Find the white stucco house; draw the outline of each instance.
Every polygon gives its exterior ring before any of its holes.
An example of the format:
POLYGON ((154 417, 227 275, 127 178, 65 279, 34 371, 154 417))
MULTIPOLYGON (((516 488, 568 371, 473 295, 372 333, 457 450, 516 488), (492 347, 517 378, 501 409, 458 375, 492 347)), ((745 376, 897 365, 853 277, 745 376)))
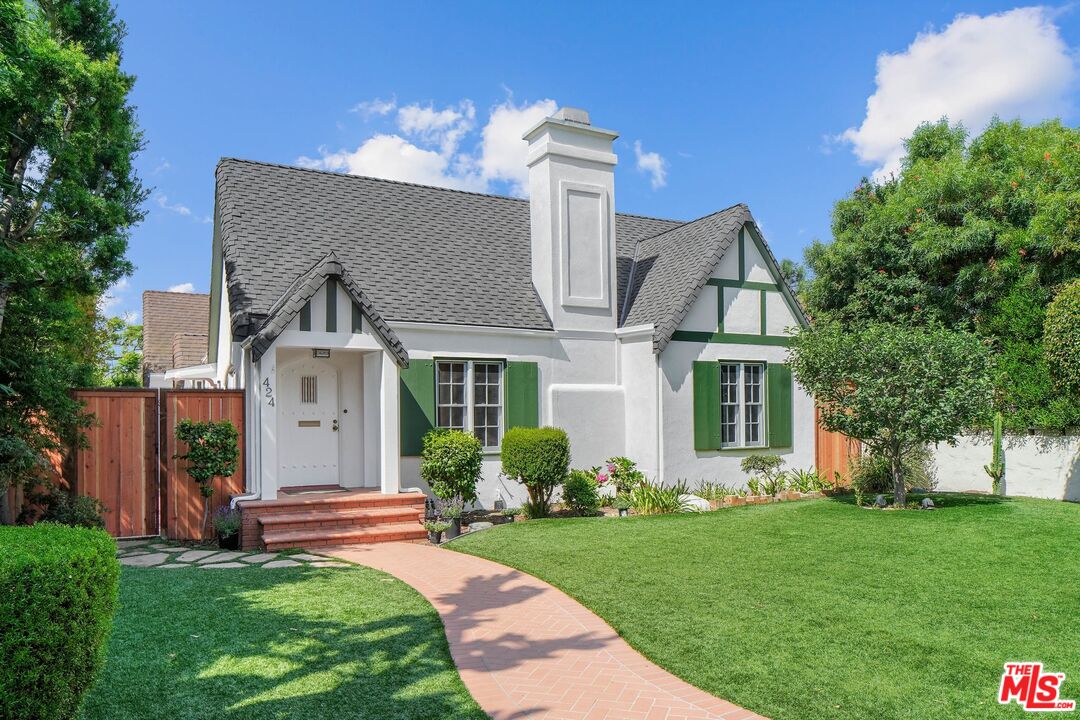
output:
POLYGON ((227 158, 217 168, 208 354, 219 386, 246 389, 247 502, 279 500, 282 490, 318 486, 373 489, 387 495, 424 486, 418 473, 421 437, 434 426, 474 431, 486 448, 480 503, 519 503, 525 496, 518 484, 499 478, 501 436, 511 426, 555 425, 570 434, 574 467, 588 467, 616 455, 630 456, 649 476, 667 481, 708 479, 741 484, 740 459, 750 452, 781 453, 792 467, 814 465, 814 407, 784 365, 789 329, 806 322, 748 208, 741 203, 688 222, 623 214, 616 212, 614 132, 591 125, 587 112, 565 108, 526 132, 529 198, 524 200, 227 158))

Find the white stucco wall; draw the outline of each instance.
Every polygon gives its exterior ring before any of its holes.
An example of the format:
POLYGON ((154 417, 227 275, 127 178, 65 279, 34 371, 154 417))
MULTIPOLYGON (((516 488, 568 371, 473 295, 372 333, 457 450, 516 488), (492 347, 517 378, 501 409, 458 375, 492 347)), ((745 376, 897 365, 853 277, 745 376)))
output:
POLYGON ((694 448, 692 363, 697 360, 742 360, 781 363, 786 361, 787 349, 783 347, 711 343, 671 342, 661 356, 661 384, 663 416, 662 451, 662 474, 666 482, 685 480, 692 486, 701 480, 715 481, 738 486, 744 486, 746 477, 739 467, 741 459, 751 453, 781 454, 789 468, 809 468, 815 464, 814 408, 811 398, 796 383, 793 389, 793 448, 764 448, 712 451, 698 451, 694 448))
MULTIPOLYGON (((1025 435, 1006 437, 1003 443, 1006 467, 1004 494, 1008 495, 1080 501, 1080 435, 1048 436, 1025 435)), ((956 447, 940 444, 934 452, 934 458, 938 489, 944 491, 965 491, 990 492, 992 487, 991 479, 982 468, 992 460, 992 437, 988 432, 961 437, 956 447)))

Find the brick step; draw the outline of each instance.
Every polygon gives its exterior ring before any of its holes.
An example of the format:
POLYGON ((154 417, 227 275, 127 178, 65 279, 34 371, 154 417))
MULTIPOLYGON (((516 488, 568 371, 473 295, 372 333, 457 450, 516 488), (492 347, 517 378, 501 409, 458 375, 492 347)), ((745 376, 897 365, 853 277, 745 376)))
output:
POLYGON ((421 520, 424 512, 423 506, 390 506, 382 507, 326 509, 320 508, 294 512, 263 515, 258 518, 258 522, 264 530, 279 530, 312 529, 319 527, 353 527, 370 526, 375 524, 415 522, 421 520))
POLYGON ((384 507, 416 507, 423 511, 425 499, 424 494, 410 494, 387 495, 379 493, 361 494, 351 493, 338 496, 332 495, 316 495, 291 497, 285 496, 272 501, 251 501, 242 503, 241 508, 256 511, 259 516, 297 512, 307 509, 346 509, 384 507))
POLYGON ((427 534, 425 529, 416 521, 404 523, 389 523, 367 526, 339 528, 320 528, 285 530, 265 530, 262 535, 263 545, 268 553, 293 548, 315 548, 339 545, 385 542, 424 539, 427 534))

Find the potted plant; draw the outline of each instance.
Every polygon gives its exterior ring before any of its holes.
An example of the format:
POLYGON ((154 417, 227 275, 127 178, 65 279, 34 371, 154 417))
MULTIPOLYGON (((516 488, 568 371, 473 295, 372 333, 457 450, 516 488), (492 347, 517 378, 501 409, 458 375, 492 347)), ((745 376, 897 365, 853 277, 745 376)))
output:
POLYGON ((436 545, 440 544, 442 534, 450 527, 450 523, 438 520, 428 520, 423 523, 423 527, 427 530, 429 542, 436 545))
POLYGON ((612 502, 612 507, 616 509, 620 517, 624 517, 628 515, 631 504, 630 500, 624 495, 617 495, 612 502))
POLYGON ((445 503, 447 508, 455 506, 459 509, 456 516, 441 514, 444 519, 457 521, 455 528, 447 537, 455 537, 460 531, 461 509, 468 503, 477 502, 476 486, 481 473, 483 457, 481 441, 474 435, 457 430, 437 429, 429 432, 424 436, 421 457, 420 474, 423 480, 428 483, 434 495, 445 503))
POLYGON ((462 508, 460 504, 451 502, 446 504, 440 514, 440 518, 449 525, 445 530, 448 541, 457 537, 461 534, 461 524, 462 508))
POLYGON ((521 508, 517 507, 510 508, 506 508, 501 511, 502 516, 509 522, 514 522, 517 516, 521 514, 521 508))
POLYGON ((239 550, 242 523, 242 519, 240 510, 225 506, 214 513, 213 524, 219 547, 225 550, 239 550))
POLYGON ((184 418, 178 423, 175 430, 176 439, 187 446, 187 452, 174 454, 173 458, 187 460, 186 471, 191 478, 197 482, 204 502, 203 520, 200 532, 205 534, 210 508, 210 500, 214 490, 214 479, 228 477, 236 472, 239 459, 238 432, 235 426, 228 420, 198 422, 184 418))

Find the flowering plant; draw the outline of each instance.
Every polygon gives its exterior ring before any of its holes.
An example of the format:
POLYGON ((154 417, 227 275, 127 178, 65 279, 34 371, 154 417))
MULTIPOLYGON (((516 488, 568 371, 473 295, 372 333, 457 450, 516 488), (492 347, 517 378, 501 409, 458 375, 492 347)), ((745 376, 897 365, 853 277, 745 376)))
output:
POLYGON ((635 462, 626 457, 618 456, 607 459, 605 468, 597 473, 597 480, 601 485, 609 481, 615 486, 617 494, 628 494, 632 488, 645 480, 645 474, 637 469, 635 462), (605 475, 605 481, 600 480, 601 475, 605 475))

